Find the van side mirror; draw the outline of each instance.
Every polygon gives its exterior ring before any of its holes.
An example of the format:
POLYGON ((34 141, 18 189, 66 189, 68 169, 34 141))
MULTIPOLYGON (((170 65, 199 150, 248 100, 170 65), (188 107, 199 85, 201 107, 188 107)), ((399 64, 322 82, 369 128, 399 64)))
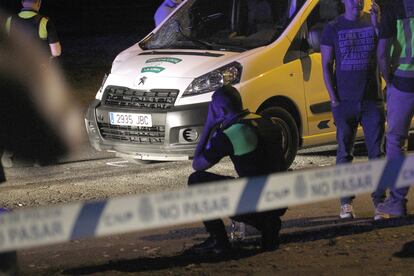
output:
POLYGON ((309 31, 307 40, 309 45, 314 51, 315 52, 320 52, 320 45, 322 33, 324 26, 325 25, 319 24, 315 24, 309 31))

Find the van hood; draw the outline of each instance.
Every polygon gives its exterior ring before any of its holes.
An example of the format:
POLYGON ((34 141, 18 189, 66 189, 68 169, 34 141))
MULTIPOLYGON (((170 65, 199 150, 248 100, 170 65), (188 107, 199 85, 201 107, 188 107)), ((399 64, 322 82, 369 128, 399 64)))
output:
POLYGON ((154 75, 158 77, 191 78, 195 78, 234 61, 235 57, 240 55, 240 53, 234 52, 211 51, 201 50, 164 49, 158 50, 144 51, 136 44, 118 55, 113 63, 111 73, 124 76, 131 75, 135 77, 138 75, 154 75))

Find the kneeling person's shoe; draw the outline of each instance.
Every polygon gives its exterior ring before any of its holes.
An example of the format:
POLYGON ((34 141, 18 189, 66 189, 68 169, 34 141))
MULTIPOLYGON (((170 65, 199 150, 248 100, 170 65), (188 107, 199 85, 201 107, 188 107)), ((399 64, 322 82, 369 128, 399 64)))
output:
POLYGON ((186 254, 209 255, 220 255, 229 252, 231 248, 229 241, 225 239, 221 240, 220 240, 213 236, 208 237, 203 243, 197 244, 185 251, 186 254))
POLYGON ((353 207, 351 204, 344 204, 342 205, 341 206, 341 210, 340 215, 339 215, 341 219, 352 219, 356 217, 354 212, 353 207))

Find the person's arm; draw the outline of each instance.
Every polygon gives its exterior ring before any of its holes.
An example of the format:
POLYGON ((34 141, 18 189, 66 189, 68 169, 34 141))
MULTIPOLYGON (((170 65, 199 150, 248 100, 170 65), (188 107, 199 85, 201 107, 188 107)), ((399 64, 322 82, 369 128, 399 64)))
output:
POLYGON ((377 51, 377 55, 379 70, 387 84, 387 85, 390 84, 391 79, 390 60, 389 54, 390 50, 391 43, 391 39, 380 39, 378 43, 377 51))
POLYGON ((50 49, 51 53, 51 56, 54 57, 59 57, 61 55, 62 51, 60 42, 56 42, 56 43, 49 44, 50 49))
POLYGON ((394 14, 392 10, 385 9, 381 19, 379 39, 377 49, 377 60, 380 72, 388 86, 391 82, 392 75, 391 64, 391 55, 390 57, 391 50, 391 46, 393 42, 393 39, 397 32, 396 27, 396 19, 394 14))
POLYGON ((206 170, 214 165, 207 160, 204 155, 203 152, 208 141, 209 136, 210 136, 211 131, 212 130, 205 127, 203 131, 203 133, 200 139, 200 141, 197 145, 193 159, 192 165, 193 169, 197 171, 201 171, 206 170))
POLYGON ((53 22, 48 18, 43 18, 46 20, 42 23, 46 25, 46 31, 48 43, 50 48, 51 58, 59 57, 62 53, 62 49, 61 44, 59 38, 57 34, 56 28, 53 22))
POLYGON ((375 30, 377 36, 379 35, 380 27, 381 14, 380 7, 375 1, 376 0, 373 0, 372 3, 370 11, 371 19, 372 26, 376 29, 375 30))
POLYGON ((194 170, 199 171, 206 170, 211 167, 215 164, 208 161, 204 154, 206 148, 212 133, 216 126, 222 122, 216 117, 210 103, 207 117, 201 137, 199 142, 196 148, 193 159, 192 166, 194 170))
POLYGON ((324 79, 325 85, 329 94, 332 106, 336 106, 340 103, 339 102, 336 95, 335 89, 333 84, 334 72, 334 48, 329 46, 323 45, 321 45, 322 65, 324 79))
POLYGON ((159 6, 159 7, 156 12, 154 16, 155 26, 158 27, 165 19, 165 18, 169 16, 169 15, 172 11, 172 9, 167 7, 164 2, 159 6))

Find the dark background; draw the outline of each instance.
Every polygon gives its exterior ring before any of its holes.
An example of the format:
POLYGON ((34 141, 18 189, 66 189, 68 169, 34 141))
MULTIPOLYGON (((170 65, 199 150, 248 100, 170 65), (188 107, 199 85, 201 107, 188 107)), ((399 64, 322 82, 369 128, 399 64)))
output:
MULTIPOLYGON (((49 17, 55 24, 62 47, 62 55, 57 61, 70 85, 73 89, 74 96, 78 99, 83 107, 89 106, 101 84, 103 76, 110 71, 111 65, 116 55, 140 40, 155 27, 153 16, 156 10, 163 0, 43 0, 40 13, 49 17)), ((21 8, 21 0, 0 0, 0 9, 7 14, 17 14, 21 8)), ((5 23, 0 20, 0 26, 5 23)))
MULTIPOLYGON (((75 34, 93 34, 113 32, 141 32, 146 33, 154 27, 153 16, 155 11, 163 0, 43 0, 42 3, 41 13, 50 17, 54 22, 60 34, 64 35, 75 34)), ((21 5, 19 0, 0 0, 0 8, 9 13, 16 13, 20 10, 21 5)))

